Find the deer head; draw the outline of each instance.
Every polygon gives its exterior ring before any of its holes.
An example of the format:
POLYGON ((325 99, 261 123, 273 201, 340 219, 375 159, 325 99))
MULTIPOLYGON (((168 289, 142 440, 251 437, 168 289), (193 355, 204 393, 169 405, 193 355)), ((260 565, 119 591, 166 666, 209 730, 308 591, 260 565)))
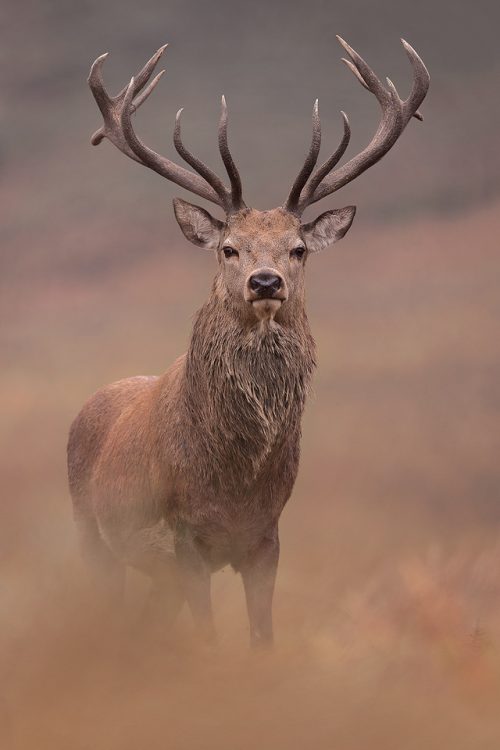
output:
POLYGON ((138 138, 132 126, 132 116, 154 90, 164 70, 150 80, 156 66, 166 47, 160 48, 128 85, 113 98, 108 95, 102 82, 102 66, 107 54, 100 56, 91 67, 89 84, 105 123, 91 138, 92 145, 97 145, 106 137, 127 156, 195 194, 220 206, 226 215, 223 221, 213 217, 206 209, 177 198, 173 201, 176 218, 186 238, 198 246, 215 251, 219 266, 214 291, 241 319, 250 322, 275 319, 283 322, 297 314, 304 302, 304 271, 307 257, 342 238, 351 226, 356 210, 354 206, 328 210, 309 223, 301 224, 301 216, 307 207, 345 186, 382 158, 395 143, 412 117, 423 119, 418 109, 428 91, 429 75, 420 57, 407 42, 401 40, 413 69, 414 77, 412 89, 407 99, 402 101, 389 78, 385 87, 364 60, 341 37, 337 38, 350 59, 342 59, 361 84, 376 97, 381 109, 381 119, 377 131, 366 148, 341 166, 337 167, 349 144, 350 129, 347 117, 343 111, 343 135, 339 148, 320 166, 316 168, 321 142, 321 128, 317 100, 313 108, 311 145, 304 163, 283 206, 267 211, 248 209, 243 200, 241 179, 228 147, 227 126, 228 120, 226 103, 223 96, 218 135, 219 150, 230 181, 229 189, 214 172, 187 149, 181 138, 181 109, 177 114, 174 132, 174 144, 178 153, 195 172, 190 171, 153 151, 138 138))

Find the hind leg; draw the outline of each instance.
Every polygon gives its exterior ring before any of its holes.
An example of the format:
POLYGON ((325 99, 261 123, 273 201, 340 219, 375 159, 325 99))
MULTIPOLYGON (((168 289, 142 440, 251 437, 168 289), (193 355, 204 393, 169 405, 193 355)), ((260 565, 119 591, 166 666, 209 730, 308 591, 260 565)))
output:
POLYGON ((125 567, 112 552, 101 536, 97 522, 94 516, 87 513, 75 513, 75 519, 80 545, 82 557, 91 577, 95 589, 99 592, 103 600, 111 605, 121 605, 123 601, 125 582, 125 567))
POLYGON ((183 606, 185 598, 177 572, 172 566, 166 566, 164 570, 157 572, 152 579, 152 585, 140 618, 140 626, 145 629, 159 631, 169 630, 173 625, 183 606))
POLYGON ((161 519, 155 524, 136 531, 127 538, 127 558, 133 566, 148 576, 152 582, 150 592, 142 613, 139 624, 147 629, 169 629, 174 622, 182 607, 185 597, 179 574, 177 561, 174 553, 172 532, 165 520, 161 519))

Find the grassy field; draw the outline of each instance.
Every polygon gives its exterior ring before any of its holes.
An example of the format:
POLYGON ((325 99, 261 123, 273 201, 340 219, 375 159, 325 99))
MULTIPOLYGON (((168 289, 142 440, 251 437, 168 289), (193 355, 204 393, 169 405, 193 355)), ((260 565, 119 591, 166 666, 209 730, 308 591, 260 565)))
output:
POLYGON ((353 231, 342 244, 311 260, 308 269, 308 310, 319 349, 319 366, 305 418, 301 472, 281 525, 282 559, 276 594, 276 654, 256 658, 247 652, 247 626, 240 580, 229 570, 215 576, 214 591, 220 646, 208 654, 191 638, 191 622, 184 613, 173 634, 144 637, 133 627, 147 586, 137 573, 130 576, 125 612, 108 617, 96 607, 78 558, 65 479, 65 442, 69 423, 85 398, 101 385, 126 375, 161 372, 187 345, 192 315, 208 293, 214 259, 175 239, 164 253, 165 239, 137 223, 131 233, 110 223, 96 236, 94 253, 103 253, 102 266, 65 273, 65 248, 85 239, 85 226, 62 234, 51 254, 58 273, 44 272, 43 262, 19 260, 15 282, 2 286, 2 351, 6 354, 0 382, 2 503, 0 529, 3 586, 1 602, 2 698, 0 705, 1 747, 10 750, 132 750, 139 748, 257 748, 369 750, 498 750, 500 739, 500 614, 499 461, 500 353, 498 347, 500 206, 496 204, 452 220, 415 219, 410 223, 353 231), (145 257, 131 252, 146 242, 154 247, 145 257), (117 263, 121 248, 127 262, 117 263), (105 255, 112 246, 113 263, 105 255))

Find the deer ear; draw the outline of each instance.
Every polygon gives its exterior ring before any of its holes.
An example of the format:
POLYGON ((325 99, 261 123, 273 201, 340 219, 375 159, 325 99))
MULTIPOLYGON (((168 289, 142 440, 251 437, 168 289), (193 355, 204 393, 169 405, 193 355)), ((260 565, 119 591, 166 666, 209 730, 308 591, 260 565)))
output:
POLYGON ((174 198, 173 203, 176 219, 185 237, 190 241, 196 245, 211 250, 216 249, 220 241, 220 234, 224 226, 222 222, 212 216, 209 212, 202 208, 192 204, 179 198, 174 198))
POLYGON ((347 233, 353 221, 356 210, 356 206, 349 206, 345 208, 330 210, 322 214, 313 221, 302 226, 305 241, 309 252, 317 252, 339 240, 347 233))

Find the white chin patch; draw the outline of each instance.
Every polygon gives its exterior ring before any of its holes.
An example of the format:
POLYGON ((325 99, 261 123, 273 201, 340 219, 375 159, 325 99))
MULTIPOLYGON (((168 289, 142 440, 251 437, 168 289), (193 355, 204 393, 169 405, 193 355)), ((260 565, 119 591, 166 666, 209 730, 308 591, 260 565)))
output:
POLYGON ((268 320, 272 320, 281 306, 283 300, 273 299, 260 299, 252 302, 252 306, 256 316, 260 321, 268 320))

